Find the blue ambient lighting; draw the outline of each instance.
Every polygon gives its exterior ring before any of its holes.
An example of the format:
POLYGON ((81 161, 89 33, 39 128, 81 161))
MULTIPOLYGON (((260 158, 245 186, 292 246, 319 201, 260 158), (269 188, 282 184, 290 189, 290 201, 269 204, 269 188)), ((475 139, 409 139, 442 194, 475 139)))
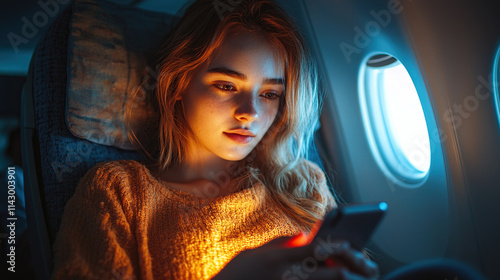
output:
POLYGON ((500 94, 499 90, 500 82, 500 48, 499 48, 496 54, 494 63, 493 68, 493 78, 492 76, 493 83, 492 88, 493 86, 493 94, 495 99, 495 103, 497 114, 497 118, 500 126, 500 94))

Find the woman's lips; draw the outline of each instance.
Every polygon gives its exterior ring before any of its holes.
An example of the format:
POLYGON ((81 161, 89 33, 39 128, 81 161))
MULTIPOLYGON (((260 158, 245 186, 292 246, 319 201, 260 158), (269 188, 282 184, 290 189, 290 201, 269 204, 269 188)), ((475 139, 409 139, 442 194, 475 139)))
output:
POLYGON ((232 133, 230 133, 224 132, 224 136, 225 135, 232 140, 237 143, 242 144, 246 144, 252 141, 254 137, 253 136, 249 136, 232 133))

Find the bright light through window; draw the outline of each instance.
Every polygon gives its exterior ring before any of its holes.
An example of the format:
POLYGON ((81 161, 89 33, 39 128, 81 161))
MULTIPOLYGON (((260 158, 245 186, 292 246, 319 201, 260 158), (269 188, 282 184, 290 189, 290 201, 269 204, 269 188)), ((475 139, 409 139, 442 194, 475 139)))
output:
POLYGON ((369 140, 375 155, 384 167, 400 178, 407 181, 413 181, 421 179, 428 173, 431 161, 431 155, 429 137, 424 114, 419 97, 408 71, 398 60, 389 55, 377 55, 368 60, 360 86, 361 102, 365 123, 368 130, 369 140))
POLYGON ((395 62, 396 65, 384 69, 381 73, 381 100, 388 132, 393 140, 393 144, 402 152, 406 160, 416 169, 421 172, 427 172, 430 166, 430 150, 428 133, 424 115, 418 95, 413 83, 406 69, 401 63, 395 62))

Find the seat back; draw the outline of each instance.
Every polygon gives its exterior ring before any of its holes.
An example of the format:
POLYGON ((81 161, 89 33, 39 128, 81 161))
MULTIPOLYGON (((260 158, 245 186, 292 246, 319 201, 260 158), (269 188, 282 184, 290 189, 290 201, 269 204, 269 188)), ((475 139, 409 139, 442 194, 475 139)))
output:
POLYGON ((72 196, 79 180, 89 169, 99 162, 122 159, 141 159, 140 153, 97 144, 78 138, 71 134, 66 125, 65 120, 67 61, 67 43, 71 13, 71 5, 58 15, 36 47, 31 63, 27 82, 23 91, 22 110, 22 126, 23 168, 25 172, 27 214, 31 251, 34 262, 37 279, 49 279, 52 271, 52 252, 51 248, 61 221, 65 204, 72 196))

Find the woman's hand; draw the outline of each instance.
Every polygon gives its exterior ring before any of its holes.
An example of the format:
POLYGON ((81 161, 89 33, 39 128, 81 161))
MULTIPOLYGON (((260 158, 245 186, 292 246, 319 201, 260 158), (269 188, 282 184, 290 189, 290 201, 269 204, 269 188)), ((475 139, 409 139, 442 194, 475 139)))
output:
POLYGON ((331 242, 313 243, 298 247, 290 247, 291 244, 298 239, 302 238, 301 236, 285 237, 276 239, 258 248, 244 251, 239 254, 226 265, 212 280, 246 279, 295 280, 309 279, 313 280, 320 279, 376 279, 378 275, 378 267, 375 263, 368 259, 360 252, 351 248, 347 242, 331 242))

